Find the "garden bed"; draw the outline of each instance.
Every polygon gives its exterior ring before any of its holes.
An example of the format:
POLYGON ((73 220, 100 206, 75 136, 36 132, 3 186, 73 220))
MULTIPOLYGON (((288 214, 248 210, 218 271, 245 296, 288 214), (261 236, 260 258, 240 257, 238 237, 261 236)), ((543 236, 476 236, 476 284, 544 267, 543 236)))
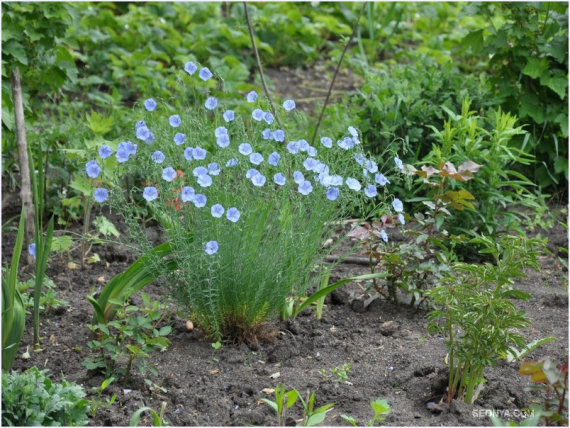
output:
MULTIPOLYGON (((358 284, 348 284, 327 298, 322 320, 316 320, 314 312, 307 310, 294 320, 273 323, 275 338, 269 342, 252 345, 225 343, 218 349, 214 349, 198 328, 188 332, 183 316, 174 315, 165 321, 174 327, 169 337, 172 343, 165 353, 152 353, 151 362, 158 371, 158 376, 134 372, 128 384, 112 383, 102 396, 117 395, 117 401, 109 408, 101 407, 89 424, 111 426, 128 425, 131 416, 140 407, 149 406, 158 411, 163 401, 167 402, 165 418, 172 425, 276 425, 276 418, 272 409, 258 400, 262 398, 275 399, 268 391, 281 382, 304 393, 309 389, 316 394, 316 405, 334 404, 323 425, 348 425, 339 415, 348 414, 363 424, 373 416, 369 402, 379 398, 386 399, 392 408, 385 425, 490 425, 484 410, 509 410, 513 416, 529 405, 530 394, 524 390, 530 381, 518 373, 519 363, 500 362, 497 367, 484 371, 487 382, 474 406, 455 401, 450 406, 426 404, 436 402, 444 393, 446 385, 446 348, 441 337, 428 335, 424 311, 378 299, 365 306, 367 297, 358 284), (329 369, 349 364, 346 382, 339 382, 329 369), (155 384, 152 388, 143 381, 146 376, 155 384)), ((52 257, 47 273, 57 286, 58 298, 68 300, 71 305, 65 310, 58 310, 42 317, 41 330, 43 351, 33 352, 30 317, 14 366, 15 371, 34 366, 49 369, 52 379, 65 378, 83 385, 89 398, 93 398, 92 388, 100 386, 105 377, 85 369, 81 362, 92 353, 87 346, 91 333, 88 327, 94 313, 86 298, 116 274, 123 271, 135 258, 122 247, 110 245, 96 249, 102 261, 82 269, 68 269, 68 262, 77 261, 74 254, 60 258, 52 257), (27 349, 30 357, 22 360, 22 355, 27 349)), ((517 288, 532 294, 532 300, 516 304, 528 313, 532 326, 523 332, 527 342, 554 335, 558 339, 540 347, 527 357, 533 359, 548 356, 560 362, 566 358, 568 350, 568 297, 565 287, 567 276, 556 256, 546 255, 540 258, 541 271, 528 271, 528 277, 517 283, 517 288)), ((333 270, 331 281, 368 272, 366 267, 353 264, 340 264, 333 270)), ((557 246, 567 246, 566 234, 560 226, 548 231, 552 251, 557 246)), ((169 293, 157 284, 144 289, 154 299, 163 299, 169 293)), ((2 248, 5 256, 11 255, 14 233, 3 233, 2 248)), ((296 407, 288 412, 287 425, 293 425, 302 415, 296 407)))

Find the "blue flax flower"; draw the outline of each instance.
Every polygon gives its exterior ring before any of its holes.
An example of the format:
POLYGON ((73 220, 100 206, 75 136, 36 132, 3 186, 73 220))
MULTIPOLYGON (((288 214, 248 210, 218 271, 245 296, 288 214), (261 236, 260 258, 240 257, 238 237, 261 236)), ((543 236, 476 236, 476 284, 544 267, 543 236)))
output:
POLYGON ((398 213, 398 219, 401 224, 404 225, 406 224, 404 215, 402 213, 398 213))
POLYGON ((232 110, 226 110, 223 114, 223 119, 224 119, 227 124, 235 119, 235 112, 232 110))
POLYGON ((268 162, 270 165, 277 166, 280 160, 280 156, 277 152, 273 152, 269 155, 268 160, 268 162))
POLYGON ((255 187, 262 187, 265 183, 266 179, 265 176, 260 173, 259 173, 255 175, 254 175, 251 180, 255 187))
POLYGON ((311 157, 307 157, 303 163, 304 168, 308 171, 315 171, 315 170, 318 165, 317 160, 311 157))
POLYGON ((264 160, 263 156, 259 153, 251 153, 249 157, 251 163, 255 165, 260 165, 263 161, 264 160))
POLYGON ((109 146, 105 145, 102 145, 99 150, 99 156, 103 159, 105 159, 112 155, 113 151, 112 150, 109 146))
POLYGON ((148 137, 143 141, 147 144, 151 144, 154 141, 155 137, 155 135, 151 132, 149 131, 148 137))
POLYGON ((175 127, 179 127, 181 123, 181 119, 179 115, 171 115, 169 119, 169 122, 170 126, 175 127))
POLYGON ((155 200, 158 196, 158 192, 156 188, 152 186, 148 186, 150 187, 145 187, 143 191, 143 198, 149 202, 155 200))
POLYGON ((208 97, 205 103, 205 107, 209 110, 212 110, 216 108, 218 104, 218 100, 214 97, 208 97))
POLYGON ((375 182, 377 183, 381 186, 385 186, 386 184, 390 184, 390 181, 381 173, 377 173, 375 176, 375 182))
POLYGON ((235 207, 234 207, 227 209, 226 215, 227 219, 234 223, 236 223, 239 219, 241 214, 239 210, 235 207))
POLYGON ((123 163, 129 160, 129 154, 127 151, 123 150, 118 150, 115 156, 116 156, 116 158, 119 163, 123 163))
POLYGON ((36 243, 31 243, 28 247, 28 252, 34 259, 35 261, 36 257, 36 243))
POLYGON ((126 151, 128 155, 135 154, 137 150, 137 145, 129 141, 125 142, 122 142, 118 144, 118 150, 125 151, 126 151))
POLYGON ((281 186, 285 185, 286 181, 286 179, 284 175, 280 173, 276 173, 274 176, 274 181, 277 185, 281 186))
POLYGON ((197 147, 193 149, 192 154, 194 159, 197 160, 204 160, 206 156, 207 152, 206 150, 198 146, 197 147))
POLYGON ((202 166, 199 166, 195 168, 194 167, 193 174, 195 177, 199 177, 201 175, 208 174, 208 169, 202 166))
POLYGON ((108 197, 108 190, 104 188, 96 188, 94 192, 94 199, 99 203, 103 203, 108 197))
POLYGON ((230 158, 226 163, 226 167, 233 167, 237 165, 238 164, 238 160, 234 158, 230 158))
POLYGON ((218 137, 216 142, 219 147, 222 148, 228 147, 230 143, 230 139, 228 135, 226 134, 218 137))
POLYGON ((376 163, 374 161, 370 160, 366 160, 364 167, 365 165, 365 167, 368 171, 369 172, 373 174, 377 172, 378 171, 378 167, 376 163))
POLYGON ((354 156, 355 161, 360 165, 362 166, 366 160, 363 153, 356 153, 354 156))
POLYGON ((202 187, 209 187, 212 183, 212 177, 207 174, 202 174, 200 175, 199 175, 197 180, 198 184, 202 187))
POLYGON ((383 228, 380 232, 380 236, 383 241, 387 243, 388 241, 388 236, 384 229, 383 228))
POLYGON ((298 141, 299 146, 299 150, 302 152, 306 152, 310 146, 308 142, 304 139, 302 139, 298 141))
POLYGON ((215 129, 215 135, 218 139, 220 136, 227 135, 228 135, 228 130, 224 126, 220 126, 215 129))
POLYGON ((185 64, 184 69, 189 75, 193 75, 197 69, 197 66, 192 62, 190 61, 185 64))
POLYGON ((318 153, 316 148, 312 146, 309 146, 307 150, 307 154, 310 156, 316 156, 317 154, 318 153))
POLYGON ((392 205, 393 207, 396 212, 402 212, 403 210, 403 205, 402 201, 397 198, 396 197, 392 203, 392 205))
POLYGON ((156 101, 154 99, 150 98, 144 101, 144 106, 148 112, 153 111, 154 111, 157 105, 156 101))
POLYGON ((259 121, 263 120, 264 116, 265 113, 260 109, 254 109, 252 113, 252 118, 257 121, 259 121))
POLYGON ((207 170, 209 175, 216 176, 220 174, 221 173, 221 169, 219 165, 215 162, 211 162, 213 163, 208 164, 208 170, 207 170))
POLYGON ((308 180, 307 182, 306 180, 300 183, 299 182, 298 190, 301 194, 306 195, 308 195, 313 189, 312 185, 308 180))
POLYGON ((265 112, 263 119, 266 123, 270 125, 271 124, 274 122, 274 117, 272 113, 270 112, 265 112))
POLYGON ((186 139, 186 138, 185 134, 181 133, 176 133, 173 139, 176 145, 181 145, 185 143, 186 139))
POLYGON ((295 183, 300 184, 305 181, 305 179, 303 173, 300 171, 294 171, 293 175, 295 183))
POLYGON ((168 168, 163 169, 162 178, 166 181, 171 182, 176 178, 177 174, 175 170, 171 167, 166 167, 168 168))
POLYGON ((184 202, 192 202, 194 199, 195 195, 195 191, 193 187, 189 186, 186 186, 182 188, 181 195, 181 200, 184 202))
POLYGON ((252 103, 256 101, 258 97, 258 93, 257 95, 256 91, 251 91, 247 94, 246 98, 247 102, 252 103))
POLYGON ((268 140, 272 138, 272 133, 271 129, 267 128, 262 131, 262 136, 264 140, 268 140))
POLYGON ((223 215, 225 210, 221 204, 216 204, 211 207, 211 215, 216 218, 221 218, 223 215))
POLYGON ((201 208, 205 206, 207 202, 207 198, 205 195, 201 194, 195 194, 193 201, 196 208, 201 208))
POLYGON ((361 187, 361 185, 359 181, 353 178, 350 177, 346 179, 346 185, 352 190, 356 191, 360 191, 361 187))
POLYGON ((136 138, 141 140, 146 141, 150 136, 150 131, 146 126, 142 126, 136 129, 136 138))
POLYGON ((165 155, 160 151, 156 151, 152 154, 151 159, 156 163, 161 164, 165 159, 165 155))
POLYGON ((86 169, 87 175, 91 178, 97 178, 101 172, 101 168, 100 168, 95 160, 92 160, 86 163, 86 169))
POLYGON ((376 196, 377 194, 377 189, 375 185, 371 184, 366 187, 364 192, 367 197, 372 198, 376 196))
POLYGON ((335 200, 338 198, 339 194, 339 189, 335 187, 330 187, 327 191, 326 193, 327 199, 331 200, 335 200))
POLYGON ((250 168, 246 173, 246 178, 249 179, 253 178, 255 175, 259 174, 259 172, 258 170, 254 168, 250 168))
POLYGON ((348 150, 354 147, 354 142, 352 138, 350 137, 345 137, 344 139, 337 141, 337 145, 343 149, 346 150, 348 150))
POLYGON ((294 100, 288 99, 289 100, 285 100, 283 104, 284 109, 289 112, 295 108, 295 104, 294 100))
POLYGON ((321 143, 324 147, 329 148, 333 147, 332 146, 332 142, 331 138, 327 137, 322 137, 321 139, 321 143))
POLYGON ((272 133, 272 137, 274 141, 279 142, 283 142, 285 138, 285 135, 283 130, 279 129, 272 133))
POLYGON ((295 141, 292 141, 288 143, 286 147, 290 154, 295 154, 299 153, 299 142, 295 141))
POLYGON ((208 241, 205 246, 205 251, 208 255, 212 255, 218 252, 219 247, 217 241, 208 241))
POLYGON ((400 157, 396 156, 394 157, 394 161, 397 167, 401 170, 403 170, 403 162, 398 158, 400 157))
POLYGON ((206 81, 210 79, 213 75, 210 70, 206 67, 205 67, 201 69, 199 73, 199 77, 204 81, 206 81))
POLYGON ((241 145, 240 143, 238 150, 242 155, 247 156, 251 154, 253 150, 252 149, 251 145, 248 143, 242 143, 241 145))
POLYGON ((352 137, 358 137, 358 132, 354 127, 350 126, 349 125, 348 130, 352 137))
POLYGON ((184 151, 184 156, 188 161, 192 161, 193 159, 193 152, 194 148, 190 147, 187 147, 184 151))

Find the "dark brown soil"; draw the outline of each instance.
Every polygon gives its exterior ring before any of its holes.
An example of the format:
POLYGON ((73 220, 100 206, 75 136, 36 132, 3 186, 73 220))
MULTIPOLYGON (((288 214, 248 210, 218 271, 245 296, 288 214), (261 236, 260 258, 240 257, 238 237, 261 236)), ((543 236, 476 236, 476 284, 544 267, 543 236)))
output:
MULTIPOLYGON (((276 425, 276 418, 270 407, 260 402, 261 398, 275 398, 263 391, 283 383, 304 393, 308 390, 315 392, 317 405, 336 403, 325 419, 325 425, 348 425, 339 415, 352 415, 362 426, 373 414, 368 402, 379 398, 387 399, 392 409, 384 425, 396 426, 467 425, 491 425, 481 410, 519 410, 529 406, 528 380, 518 374, 519 363, 500 362, 497 366, 485 371, 487 382, 474 406, 455 402, 435 412, 427 408, 426 402, 436 400, 444 393, 446 384, 446 350, 442 337, 428 335, 426 327, 426 312, 378 299, 366 306, 362 303, 368 298, 358 284, 349 284, 328 298, 322 320, 317 320, 313 311, 305 311, 296 319, 272 324, 277 330, 277 337, 271 343, 252 345, 226 343, 216 351, 198 330, 186 331, 184 317, 176 316, 169 319, 174 328, 169 338, 172 343, 166 352, 152 354, 151 361, 158 371, 158 376, 145 375, 162 388, 151 390, 144 381, 144 376, 135 372, 127 386, 114 382, 102 396, 118 395, 113 407, 100 409, 90 425, 127 426, 133 413, 143 405, 157 409, 166 401, 166 420, 173 426, 276 425), (348 382, 341 383, 320 373, 342 365, 349 363, 348 382)), ((93 314, 86 297, 133 261, 133 255, 117 245, 95 248, 102 261, 83 269, 68 270, 68 261, 77 261, 77 254, 51 258, 47 274, 57 285, 58 297, 70 301, 70 308, 41 317, 42 352, 35 352, 31 343, 31 318, 14 365, 14 370, 23 370, 34 365, 49 369, 55 381, 63 377, 83 385, 91 399, 91 388, 99 386, 105 378, 84 368, 82 362, 91 352, 87 345, 90 338, 89 324, 93 314), (20 358, 29 349, 30 359, 20 358)), ((516 303, 528 312, 533 326, 523 332, 528 342, 547 336, 556 336, 557 340, 540 347, 528 356, 534 360, 548 355, 560 363, 568 356, 568 310, 567 273, 553 254, 541 257, 541 271, 528 271, 528 277, 517 283, 517 287, 534 295, 530 301, 516 303)), ((335 269, 331 281, 351 275, 367 273, 367 267, 343 263, 335 269)), ((2 238, 3 261, 10 259, 15 231, 6 230, 2 238)), ((567 248, 566 232, 561 226, 548 231, 550 241, 567 248)), ((156 284, 145 289, 154 299, 166 301, 167 293, 156 284)), ((293 425, 302 415, 295 407, 289 413, 288 424, 293 425)), ((21 278, 29 277, 31 268, 22 269, 21 278)), ((9 218, 12 210, 5 209, 4 218, 9 218)))

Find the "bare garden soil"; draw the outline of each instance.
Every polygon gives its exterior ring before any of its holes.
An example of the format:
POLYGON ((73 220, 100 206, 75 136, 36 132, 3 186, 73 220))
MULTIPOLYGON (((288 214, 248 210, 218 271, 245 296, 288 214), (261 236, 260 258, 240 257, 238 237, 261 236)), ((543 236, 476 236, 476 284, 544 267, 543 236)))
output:
MULTIPOLYGON (((180 311, 164 320, 174 328, 169 337, 171 344, 165 353, 152 353, 151 362, 158 371, 158 376, 134 372, 128 384, 114 383, 102 394, 105 399, 116 393, 118 399, 111 408, 100 408, 90 426, 128 426, 132 413, 142 406, 149 406, 158 411, 163 401, 167 403, 165 417, 172 426, 221 426, 276 425, 273 409, 258 400, 262 398, 275 398, 266 392, 280 382, 305 394, 309 390, 316 393, 316 405, 335 404, 324 422, 327 426, 348 425, 339 415, 351 415, 362 425, 373 416, 369 402, 378 398, 386 399, 392 408, 384 425, 398 426, 467 425, 490 425, 490 420, 484 416, 485 410, 519 410, 528 407, 532 395, 524 390, 529 384, 528 379, 518 374, 519 363, 502 362, 484 372, 487 382, 474 406, 459 402, 430 408, 425 403, 437 401, 446 390, 446 348, 441 337, 428 335, 426 327, 426 311, 377 299, 371 302, 358 284, 348 284, 327 298, 322 319, 317 321, 314 311, 307 310, 294 320, 270 323, 277 336, 269 342, 252 345, 225 343, 218 349, 214 349, 198 328, 188 331, 180 311), (327 378, 320 371, 349 364, 348 382, 340 383, 333 377, 327 378), (144 381, 146 376, 156 385, 151 388, 144 381)), ((43 315, 41 324, 42 352, 33 351, 31 317, 27 319, 27 329, 14 365, 16 371, 35 366, 49 369, 53 380, 65 378, 83 385, 89 398, 94 398, 92 388, 100 386, 105 377, 85 368, 81 362, 92 353, 87 345, 91 333, 88 326, 94 315, 86 297, 134 261, 134 256, 121 246, 107 245, 94 248, 102 261, 81 269, 69 269, 69 261, 77 262, 77 252, 51 258, 47 273, 57 286, 58 298, 68 300, 71 305, 43 315), (21 358, 28 349, 29 359, 21 358)), ((528 276, 516 284, 518 288, 532 294, 532 300, 516 304, 527 311, 533 325, 523 332, 528 342, 548 336, 556 336, 557 340, 540 347, 527 357, 535 360, 547 355, 560 363, 568 356, 568 311, 567 272, 559 262, 556 247, 568 247, 566 231, 559 225, 541 235, 549 237, 549 247, 555 254, 541 256, 541 271, 528 271, 528 276)), ((367 267, 351 264, 341 264, 333 271, 331 282, 348 276, 367 273, 367 267)), ((15 231, 3 231, 2 242, 3 263, 8 261, 12 253, 15 231)), ((158 283, 144 289, 154 299, 167 300, 167 290, 158 283)), ((293 425, 303 416, 295 406, 288 414, 287 425, 293 425)), ((22 268, 21 279, 28 279, 33 269, 28 266, 22 268)), ((13 215, 13 207, 3 207, 4 219, 13 215)))

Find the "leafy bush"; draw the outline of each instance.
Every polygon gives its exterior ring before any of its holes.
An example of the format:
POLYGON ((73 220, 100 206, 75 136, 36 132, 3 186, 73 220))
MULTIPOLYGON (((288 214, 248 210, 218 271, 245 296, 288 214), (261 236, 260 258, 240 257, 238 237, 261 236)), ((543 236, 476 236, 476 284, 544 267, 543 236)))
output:
POLYGON ((52 382, 47 375, 47 370, 40 371, 35 366, 20 374, 16 372, 2 373, 2 425, 7 426, 81 426, 87 425, 88 400, 84 399, 85 394, 81 386, 63 380, 59 383, 52 382))
POLYGON ((552 2, 538 3, 475 3, 468 6, 468 10, 487 18, 484 25, 466 35, 461 48, 469 49, 480 58, 488 58, 489 82, 503 109, 516 114, 523 122, 526 130, 530 132, 530 138, 517 138, 518 145, 537 157, 538 163, 534 171, 534 180, 542 187, 554 185, 564 188, 568 178, 568 4, 552 2))
MULTIPOLYGON (((203 90, 194 94, 200 101, 199 107, 188 105, 182 110, 173 111, 164 101, 145 101, 146 112, 140 114, 137 126, 124 137, 137 137, 147 143, 136 146, 126 141, 106 149, 102 159, 89 161, 87 168, 96 201, 103 202, 108 198, 112 207, 122 214, 131 233, 144 252, 152 248, 138 222, 133 202, 148 201, 144 204, 164 230, 178 269, 167 269, 171 279, 168 283, 180 302, 190 310, 194 319, 212 336, 250 334, 265 320, 279 313, 289 295, 303 295, 319 275, 312 268, 332 249, 323 249, 322 245, 333 231, 329 223, 342 217, 348 209, 380 194, 374 181, 378 167, 374 161, 366 159, 360 150, 358 132, 353 127, 334 145, 330 138, 316 148, 302 140, 292 141, 304 135, 302 129, 286 133, 276 128, 271 114, 262 111, 264 104, 254 100, 252 108, 236 107, 233 116, 223 109, 234 107, 229 100, 207 97, 203 90), (121 186, 121 177, 135 177, 135 185, 125 190, 121 186)), ((204 79, 208 73, 203 69, 184 79, 204 79)), ((278 113, 283 116, 294 115, 283 107, 278 113)), ((153 260, 160 267, 162 260, 153 260)))

